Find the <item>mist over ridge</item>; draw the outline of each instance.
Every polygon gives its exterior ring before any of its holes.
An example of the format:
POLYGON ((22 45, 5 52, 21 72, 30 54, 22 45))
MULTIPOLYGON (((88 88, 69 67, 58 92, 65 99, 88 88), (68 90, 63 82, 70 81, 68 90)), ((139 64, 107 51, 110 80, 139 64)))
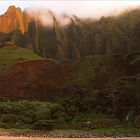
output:
POLYGON ((64 26, 70 24, 74 18, 74 17, 78 17, 81 20, 86 20, 97 21, 101 19, 99 18, 106 17, 116 17, 121 15, 125 13, 127 13, 131 11, 140 9, 140 6, 138 5, 127 6, 123 8, 121 8, 115 9, 109 12, 102 13, 101 15, 100 10, 95 9, 96 16, 94 13, 92 16, 92 12, 91 10, 91 14, 87 15, 86 16, 78 13, 74 13, 66 11, 59 11, 59 12, 45 6, 41 5, 39 6, 35 5, 30 7, 25 10, 30 16, 30 17, 34 18, 39 21, 42 25, 47 26, 53 26, 53 23, 54 17, 57 22, 58 22, 60 26, 64 26))

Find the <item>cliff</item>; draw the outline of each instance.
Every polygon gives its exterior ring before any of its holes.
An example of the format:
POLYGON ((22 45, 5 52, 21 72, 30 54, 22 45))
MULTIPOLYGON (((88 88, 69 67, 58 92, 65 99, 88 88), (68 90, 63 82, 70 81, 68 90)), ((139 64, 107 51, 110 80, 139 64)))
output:
POLYGON ((6 12, 2 15, 0 15, 0 32, 2 32, 6 33, 11 31, 16 27, 18 27, 22 32, 26 32, 27 31, 27 27, 29 20, 29 16, 25 13, 27 12, 22 12, 22 11, 19 7, 17 8, 14 6, 10 6, 6 12))

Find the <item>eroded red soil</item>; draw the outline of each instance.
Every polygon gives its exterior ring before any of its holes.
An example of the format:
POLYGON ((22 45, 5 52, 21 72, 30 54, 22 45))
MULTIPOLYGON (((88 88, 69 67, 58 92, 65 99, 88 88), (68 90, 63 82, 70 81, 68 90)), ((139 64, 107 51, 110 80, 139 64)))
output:
POLYGON ((66 80, 68 79, 68 75, 66 71, 62 65, 52 61, 46 60, 40 60, 36 61, 28 61, 16 64, 12 67, 9 73, 4 76, 1 76, 0 81, 0 95, 3 95, 12 99, 46 99, 44 98, 50 99, 55 98, 54 96, 58 97, 61 91, 61 90, 65 84, 66 80))

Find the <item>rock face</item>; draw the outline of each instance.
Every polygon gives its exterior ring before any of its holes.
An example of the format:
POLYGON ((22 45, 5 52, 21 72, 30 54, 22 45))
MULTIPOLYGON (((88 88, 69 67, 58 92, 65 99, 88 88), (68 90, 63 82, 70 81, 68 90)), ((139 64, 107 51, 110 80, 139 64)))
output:
POLYGON ((23 33, 27 31, 27 27, 29 20, 29 18, 27 14, 25 13, 27 12, 22 12, 22 11, 19 7, 17 8, 14 6, 10 6, 6 12, 5 14, 1 15, 0 16, 0 32, 6 33, 11 31, 16 27, 18 27, 23 33))

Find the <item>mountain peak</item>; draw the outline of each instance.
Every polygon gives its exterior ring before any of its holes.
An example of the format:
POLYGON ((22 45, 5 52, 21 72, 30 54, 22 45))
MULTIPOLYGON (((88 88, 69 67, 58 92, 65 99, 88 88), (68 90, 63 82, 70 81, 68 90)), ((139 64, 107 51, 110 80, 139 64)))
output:
POLYGON ((10 32, 16 27, 19 27, 17 28, 21 29, 22 32, 26 32, 27 27, 26 29, 26 27, 28 23, 27 19, 26 21, 27 17, 27 14, 25 19, 25 14, 24 15, 21 9, 22 8, 16 7, 14 5, 10 5, 12 6, 9 6, 5 14, 1 15, 0 16, 0 28, 1 26, 0 31, 1 32, 5 33, 10 32))
POLYGON ((12 5, 8 7, 7 11, 10 12, 16 9, 17 8, 13 5, 12 5))

